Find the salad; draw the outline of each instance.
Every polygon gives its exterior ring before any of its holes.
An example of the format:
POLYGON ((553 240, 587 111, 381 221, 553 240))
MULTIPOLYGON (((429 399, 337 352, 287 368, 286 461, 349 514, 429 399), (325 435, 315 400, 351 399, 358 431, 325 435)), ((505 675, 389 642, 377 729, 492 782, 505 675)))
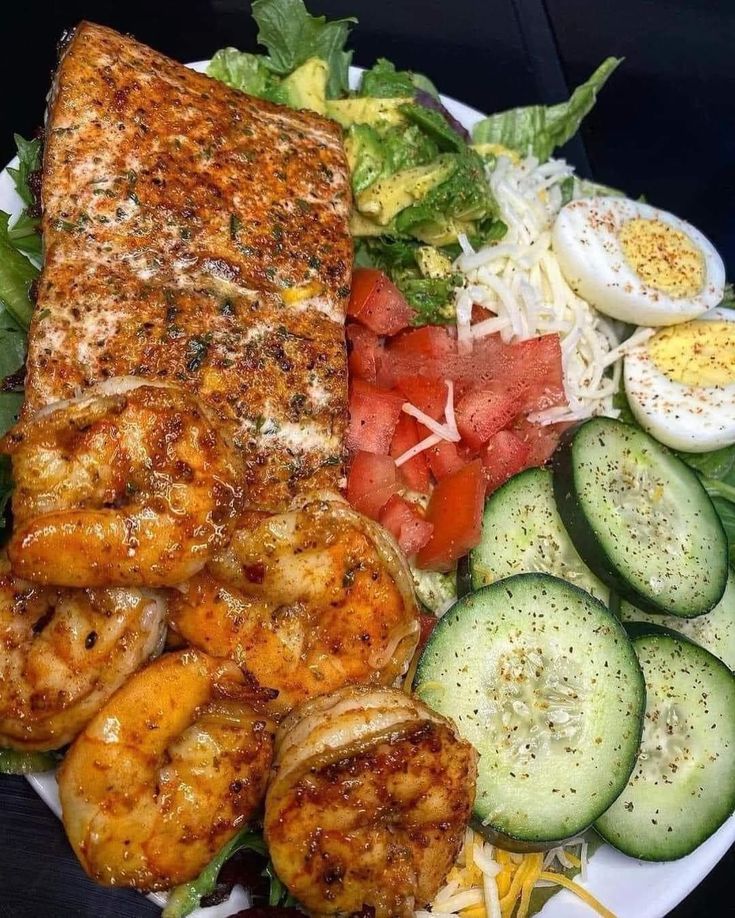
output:
MULTIPOLYGON (((430 78, 381 59, 350 84, 349 32, 356 21, 311 17, 301 0, 255 0, 252 8, 264 54, 222 48, 207 66, 209 75, 246 94, 334 120, 341 128, 354 202, 350 221, 355 260, 345 333, 349 354, 349 420, 344 493, 353 510, 389 532, 406 558, 421 607, 421 640, 402 684, 415 700, 414 718, 446 717, 479 753, 477 792, 457 859, 421 916, 461 915, 465 918, 527 918, 560 888, 570 889, 602 916, 612 914, 583 887, 588 859, 602 839, 634 858, 671 861, 695 850, 735 809, 735 716, 735 313, 721 258, 699 230, 665 211, 583 178, 555 152, 574 135, 619 61, 610 57, 565 101, 492 114, 467 130, 444 104, 430 78)), ((42 250, 36 201, 41 142, 17 139, 19 164, 9 171, 25 208, 16 220, 0 214, 0 421, 3 433, 13 425, 23 400, 23 362, 42 250)), ((174 918, 223 898, 242 884, 286 914, 298 908, 297 885, 266 815, 270 854, 261 833, 249 826, 230 839, 202 874, 171 891, 163 915, 174 918)), ((0 750, 0 771, 34 772, 55 766, 59 754, 0 750)), ((0 467, 3 509, 13 491, 11 465, 5 454, 0 467)), ((306 707, 294 729, 313 723, 306 707)))

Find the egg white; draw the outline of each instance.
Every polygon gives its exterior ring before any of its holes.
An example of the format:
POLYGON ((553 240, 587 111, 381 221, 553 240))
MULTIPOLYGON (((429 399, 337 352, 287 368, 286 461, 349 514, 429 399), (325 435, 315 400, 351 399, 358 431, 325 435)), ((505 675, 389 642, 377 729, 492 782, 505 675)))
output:
MULTIPOLYGON (((696 386, 683 384, 670 379, 657 368, 650 355, 647 341, 629 352, 624 359, 624 382, 626 395, 633 414, 641 427, 662 443, 674 449, 695 453, 718 449, 735 443, 735 382, 722 386, 696 386)), ((725 309, 714 309, 699 317, 703 320, 715 320, 735 322, 735 312, 725 309)))
POLYGON ((579 296, 610 317, 632 324, 654 326, 677 324, 697 317, 721 302, 725 281, 725 267, 715 248, 699 230, 674 215, 645 204, 621 197, 597 197, 571 201, 561 210, 555 222, 552 233, 553 250, 567 283, 579 296), (685 234, 701 252, 704 265, 704 284, 701 292, 691 297, 676 298, 646 283, 627 261, 618 235, 624 224, 635 218, 660 221, 685 234))

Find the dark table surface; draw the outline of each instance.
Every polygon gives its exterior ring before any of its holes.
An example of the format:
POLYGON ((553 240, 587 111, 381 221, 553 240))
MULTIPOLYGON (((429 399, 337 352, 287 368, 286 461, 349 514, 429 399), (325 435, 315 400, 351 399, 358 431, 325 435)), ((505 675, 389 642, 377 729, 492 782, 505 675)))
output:
MULTIPOLYGON (((429 74, 443 91, 487 112, 521 104, 559 101, 608 54, 626 57, 585 124, 582 135, 564 151, 583 173, 671 210, 699 226, 721 250, 732 278, 735 274, 735 69, 731 52, 735 33, 735 3, 728 0, 419 0, 307 0, 310 11, 331 16, 356 15, 361 21, 352 39, 357 65, 370 65, 378 55, 429 74)), ((183 62, 206 58, 218 47, 233 45, 253 51, 256 36, 246 0, 58 0, 54 3, 13 0, 3 5, 4 45, 0 61, 0 79, 4 89, 0 115, 0 161, 7 161, 13 153, 13 131, 29 136, 41 122, 57 40, 64 29, 87 17, 127 32, 183 62)), ((73 857, 59 823, 22 778, 0 777, 0 918, 143 918, 159 910, 136 893, 103 890, 88 881, 73 857)), ((731 851, 694 893, 671 914, 672 918, 733 915, 728 882, 735 867, 735 851, 731 851)))

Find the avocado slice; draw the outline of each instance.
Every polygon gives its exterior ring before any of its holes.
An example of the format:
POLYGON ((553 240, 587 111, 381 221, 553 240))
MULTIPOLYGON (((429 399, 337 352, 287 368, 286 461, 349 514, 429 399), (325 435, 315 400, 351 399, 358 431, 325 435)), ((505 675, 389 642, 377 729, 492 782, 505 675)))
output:
POLYGON ((400 107, 413 100, 405 98, 388 98, 354 97, 352 98, 326 101, 326 114, 347 129, 354 124, 370 124, 374 126, 401 124, 406 123, 400 107))
POLYGON ((327 114, 326 97, 326 88, 328 76, 328 66, 326 62, 318 58, 310 58, 283 80, 280 88, 284 92, 288 104, 292 107, 298 109, 308 109, 322 115, 327 114))
POLYGON ((399 212, 423 199, 431 190, 445 181, 454 172, 455 164, 452 157, 440 156, 432 163, 403 170, 375 181, 364 191, 356 195, 355 204, 359 212, 383 227, 390 223, 399 212))

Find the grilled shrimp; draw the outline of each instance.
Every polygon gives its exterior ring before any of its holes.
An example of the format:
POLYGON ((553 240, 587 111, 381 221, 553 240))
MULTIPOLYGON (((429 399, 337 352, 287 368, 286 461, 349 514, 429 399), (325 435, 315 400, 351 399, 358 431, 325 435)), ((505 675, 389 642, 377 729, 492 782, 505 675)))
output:
POLYGON ((279 691, 269 710, 279 716, 308 698, 350 683, 389 684, 408 667, 419 637, 418 614, 411 581, 403 559, 390 538, 379 527, 337 500, 314 500, 303 508, 276 515, 242 520, 228 547, 209 564, 207 570, 172 594, 169 604, 169 622, 189 643, 217 656, 232 658, 253 675, 259 684, 279 691))
POLYGON ((130 589, 88 590, 53 589, 20 581, 12 575, 7 558, 3 555, 0 561, 0 746, 26 750, 51 750, 69 743, 117 688, 142 664, 162 648, 165 629, 165 605, 162 599, 150 592, 130 589))
POLYGON ((347 915, 373 908, 375 918, 405 918, 432 900, 459 853, 475 795, 476 753, 470 745, 459 738, 452 723, 396 689, 349 686, 314 699, 292 712, 278 729, 272 780, 266 798, 264 833, 276 872, 292 894, 314 915, 347 915))
POLYGON ((108 702, 75 741, 59 769, 58 777, 63 821, 70 842, 86 872, 100 883, 151 891, 165 889, 194 878, 226 842, 242 828, 261 805, 272 757, 273 732, 259 708, 259 697, 233 662, 214 659, 192 649, 166 654, 131 678, 108 702))
POLYGON ((209 422, 196 401, 182 390, 123 377, 105 382, 80 398, 54 405, 21 422, 6 435, 0 446, 12 456, 15 489, 12 505, 16 526, 8 548, 14 573, 36 582, 66 586, 164 586, 182 582, 203 567, 210 553, 225 541, 236 498, 235 469, 229 448, 209 422))

